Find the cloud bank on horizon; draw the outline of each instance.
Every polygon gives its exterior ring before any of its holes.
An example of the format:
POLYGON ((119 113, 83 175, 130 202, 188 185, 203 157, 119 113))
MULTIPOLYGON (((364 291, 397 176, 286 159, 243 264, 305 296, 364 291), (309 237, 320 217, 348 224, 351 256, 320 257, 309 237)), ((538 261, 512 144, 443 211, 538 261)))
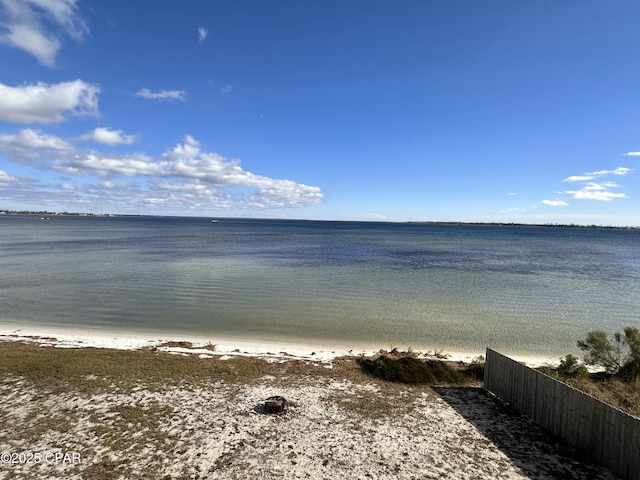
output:
MULTIPOLYGON (((577 74, 599 62, 610 62, 612 79, 617 68, 607 51, 593 60, 593 43, 619 40, 613 30, 592 39, 578 27, 585 50, 575 43, 554 44, 554 23, 535 9, 529 12, 535 25, 549 22, 549 42, 531 31, 522 33, 516 26, 526 24, 527 13, 520 7, 507 10, 504 28, 494 35, 489 17, 480 17, 471 5, 463 12, 411 2, 403 7, 373 7, 354 32, 347 19, 360 18, 357 9, 331 2, 323 7, 306 7, 287 2, 271 13, 257 3, 249 11, 194 5, 193 15, 185 5, 150 14, 143 28, 134 21, 144 12, 119 1, 97 6, 77 0, 0 0, 0 65, 17 65, 0 73, 0 201, 4 207, 128 213, 246 214, 287 216, 290 208, 304 208, 307 214, 291 213, 295 217, 349 219, 511 221, 640 224, 635 138, 623 139, 621 119, 616 132, 602 133, 600 141, 611 150, 591 155, 595 132, 584 132, 586 154, 567 161, 578 137, 562 140, 562 130, 540 124, 520 130, 503 122, 502 115, 522 115, 522 123, 536 117, 536 103, 556 104, 563 94, 565 111, 575 109, 566 90, 549 93, 564 73, 547 77, 546 63, 570 52, 577 74), (537 129, 541 144, 558 146, 555 160, 552 147, 522 155, 520 171, 508 166, 515 161, 504 144, 515 150, 537 129), (549 84, 545 93, 510 83, 522 70, 522 77, 549 84), (249 168, 206 147, 213 137, 228 153, 241 152, 249 168), (509 102, 522 102, 523 92, 537 97, 515 114, 509 102), (477 20, 478 32, 454 36, 456 29, 477 20), (430 31, 440 31, 441 45, 431 43, 430 31), (445 18, 423 29, 419 20, 445 18), (501 47, 506 36, 522 49, 501 47), (205 19, 215 20, 214 12, 227 20, 207 25, 205 19), (476 160, 462 145, 476 145, 476 160), (442 138, 459 136, 460 140, 445 144, 442 138), (531 57, 512 56, 527 49, 531 57), (589 52, 589 65, 578 63, 589 52)), ((624 2, 613 23, 621 25, 634 5, 624 2)), ((579 14, 576 22, 598 20, 597 12, 579 14)), ((566 7, 556 7, 558 16, 576 14, 566 7)), ((626 57, 615 57, 621 69, 626 57)), ((608 83, 594 86, 609 91, 608 83)))
MULTIPOLYGON (((184 142, 167 151, 158 159, 141 153, 125 154, 105 153, 77 147, 71 141, 30 129, 24 129, 15 134, 0 134, 0 150, 14 163, 48 169, 71 176, 96 177, 98 181, 75 186, 71 183, 53 185, 46 185, 34 179, 22 179, 10 176, 6 172, 0 171, 3 186, 11 185, 17 200, 23 200, 39 191, 49 190, 46 196, 53 202, 58 189, 61 202, 100 202, 112 208, 135 207, 141 210, 169 205, 187 210, 207 207, 221 209, 239 208, 300 207, 314 205, 322 200, 323 195, 319 188, 285 180, 272 179, 243 170, 238 160, 230 160, 216 153, 202 151, 199 142, 187 134, 184 142), (234 186, 252 190, 250 194, 232 193, 234 186)), ((133 143, 136 137, 107 129, 97 129, 76 140, 112 145, 133 143)))

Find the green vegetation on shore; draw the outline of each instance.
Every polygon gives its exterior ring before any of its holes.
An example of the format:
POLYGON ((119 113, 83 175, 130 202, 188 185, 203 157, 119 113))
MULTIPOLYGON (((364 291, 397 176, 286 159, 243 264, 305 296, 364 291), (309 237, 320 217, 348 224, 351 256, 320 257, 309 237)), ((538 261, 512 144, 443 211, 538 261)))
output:
POLYGON ((629 382, 637 381, 640 377, 640 331, 634 327, 626 327, 623 334, 619 332, 614 333, 612 340, 608 338, 605 332, 599 330, 589 332, 585 340, 577 342, 578 347, 585 352, 584 359, 586 364, 602 366, 606 372, 617 376, 623 380, 629 382))
POLYGON ((584 353, 584 363, 580 362, 578 358, 570 354, 561 359, 559 366, 554 368, 547 366, 538 368, 541 372, 554 377, 575 388, 591 395, 630 414, 640 418, 640 331, 634 327, 628 327, 624 329, 624 334, 617 332, 610 338, 602 331, 589 331, 585 339, 577 341, 577 345, 584 353), (589 372, 585 365, 599 366, 603 371, 589 372))
POLYGON ((419 359, 418 354, 412 351, 400 352, 395 349, 390 352, 380 352, 379 356, 372 358, 361 357, 356 360, 363 372, 372 377, 391 382, 415 385, 423 384, 430 385, 439 385, 443 384, 458 385, 468 384, 474 382, 482 381, 484 366, 483 359, 477 359, 471 365, 457 364, 440 360, 428 359, 419 359))

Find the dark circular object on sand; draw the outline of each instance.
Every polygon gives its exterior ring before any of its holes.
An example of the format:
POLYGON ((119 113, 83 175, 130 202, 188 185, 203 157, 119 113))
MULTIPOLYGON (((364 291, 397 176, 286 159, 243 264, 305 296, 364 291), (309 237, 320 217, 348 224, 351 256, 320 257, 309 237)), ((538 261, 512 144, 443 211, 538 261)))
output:
POLYGON ((265 413, 272 414, 283 414, 287 412, 288 406, 288 402, 284 397, 280 396, 273 396, 266 399, 264 403, 264 407, 265 413))

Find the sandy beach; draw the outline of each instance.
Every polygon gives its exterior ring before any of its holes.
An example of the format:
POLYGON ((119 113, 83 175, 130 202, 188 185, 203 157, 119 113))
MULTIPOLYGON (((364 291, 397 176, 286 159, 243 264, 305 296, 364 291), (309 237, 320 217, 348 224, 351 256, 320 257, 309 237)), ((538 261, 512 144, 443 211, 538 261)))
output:
POLYGON ((321 479, 442 479, 615 478, 610 472, 576 456, 574 451, 524 418, 508 410, 478 386, 449 386, 433 387, 392 384, 365 376, 355 366, 355 360, 337 351, 321 353, 301 348, 285 352, 263 350, 272 346, 237 346, 187 343, 179 339, 140 344, 141 337, 127 336, 100 345, 99 336, 76 334, 75 338, 55 338, 52 332, 14 331, 2 333, 3 344, 26 340, 45 349, 55 345, 72 354, 78 345, 128 349, 145 349, 144 355, 162 359, 172 353, 204 368, 232 372, 250 362, 257 362, 250 376, 207 377, 208 381, 184 381, 163 385, 141 376, 131 383, 87 373, 80 388, 46 388, 46 381, 36 384, 17 374, 7 375, 1 382, 0 479, 64 478, 244 479, 298 478, 321 479), (266 415, 263 406, 266 397, 282 395, 291 403, 285 415, 266 415))
MULTIPOLYGON (((334 343, 310 343, 297 340, 293 342, 258 340, 249 340, 245 338, 213 335, 209 336, 189 334, 177 334, 173 332, 159 332, 119 331, 97 328, 80 330, 67 327, 7 324, 0 323, 0 341, 37 341, 38 344, 54 346, 58 348, 76 348, 89 347, 128 350, 153 347, 173 354, 190 353, 188 354, 242 356, 281 359, 304 359, 316 361, 329 361, 338 357, 348 356, 373 355, 382 349, 390 350, 399 345, 367 344, 357 346, 334 343), (189 342, 192 347, 187 351, 183 351, 176 343, 189 342)), ((484 351, 460 352, 436 349, 423 351, 425 356, 469 363, 479 356, 484 355, 484 351)), ((559 359, 555 357, 515 354, 510 357, 531 366, 557 363, 559 359)))

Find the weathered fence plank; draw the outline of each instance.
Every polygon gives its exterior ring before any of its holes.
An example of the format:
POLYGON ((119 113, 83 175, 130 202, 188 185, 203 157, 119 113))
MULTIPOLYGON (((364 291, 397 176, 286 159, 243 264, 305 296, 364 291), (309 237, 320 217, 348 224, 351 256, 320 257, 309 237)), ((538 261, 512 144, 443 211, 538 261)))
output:
POLYGON ((640 480, 640 420, 542 373, 515 361, 491 349, 487 349, 484 381, 486 389, 521 413, 529 417, 544 428, 554 433, 592 458, 626 480, 640 480))

